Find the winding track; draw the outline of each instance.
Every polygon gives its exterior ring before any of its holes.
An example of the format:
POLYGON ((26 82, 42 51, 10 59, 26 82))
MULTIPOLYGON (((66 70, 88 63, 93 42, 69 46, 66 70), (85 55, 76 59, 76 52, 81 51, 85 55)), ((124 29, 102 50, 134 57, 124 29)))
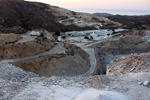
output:
POLYGON ((101 39, 101 40, 89 43, 71 43, 79 47, 84 50, 88 55, 89 53, 89 57, 90 65, 91 66, 89 70, 85 73, 81 75, 78 76, 80 77, 89 76, 93 74, 97 66, 97 61, 94 47, 91 47, 97 44, 99 44, 105 40, 106 39, 101 39))
MULTIPOLYGON (((41 53, 37 55, 32 56, 23 58, 22 59, 18 58, 20 59, 14 59, 2 60, 1 62, 9 63, 14 62, 26 60, 31 59, 38 58, 38 57, 47 55, 52 54, 60 54, 65 53, 66 50, 63 46, 65 45, 62 43, 58 43, 58 44, 48 51, 41 53)), ((89 70, 85 73, 81 75, 78 76, 81 77, 92 75, 94 73, 97 63, 95 55, 95 52, 93 48, 87 47, 84 45, 79 45, 75 44, 80 47, 82 48, 80 49, 83 49, 88 55, 89 53, 89 57, 90 65, 91 66, 89 70)))
POLYGON ((15 59, 2 60, 1 62, 3 62, 7 63, 21 61, 31 59, 41 57, 39 56, 43 56, 51 54, 60 54, 65 53, 65 48, 63 48, 64 44, 62 43, 58 43, 58 44, 48 51, 38 54, 33 56, 27 57, 20 59, 21 58, 15 59))
POLYGON ((89 56, 90 66, 91 66, 89 70, 85 73, 79 76, 82 76, 80 77, 88 76, 93 74, 96 68, 97 62, 95 55, 95 53, 94 49, 90 48, 82 48, 85 52, 89 54, 89 56))
POLYGON ((91 66, 90 69, 85 73, 81 75, 78 75, 79 77, 89 76, 93 74, 96 68, 97 65, 97 60, 95 55, 95 50, 92 47, 90 47, 91 45, 89 44, 89 45, 86 45, 85 43, 73 43, 75 45, 79 47, 85 51, 89 55, 90 66, 91 66), (90 45, 90 46, 89 46, 90 45))
MULTIPOLYGON (((84 43, 72 43, 75 45, 79 47, 84 50, 88 55, 89 53, 89 57, 90 65, 91 66, 89 70, 85 73, 81 75, 78 76, 81 77, 88 76, 93 74, 96 68, 97 62, 95 55, 95 53, 94 49, 89 46, 91 46, 95 43, 92 43, 87 45, 84 43)), ((58 44, 48 51, 38 54, 33 56, 27 57, 20 59, 21 58, 17 59, 12 59, 4 60, 0 61, 3 62, 7 63, 21 61, 31 59, 36 58, 47 55, 52 54, 60 54, 64 53, 65 54, 66 49, 62 46, 64 46, 64 44, 59 42, 58 44)), ((23 38, 24 39, 19 41, 19 42, 22 41, 20 42, 29 41, 25 39, 27 38, 23 38)), ((49 38, 48 36, 47 38, 49 38)))

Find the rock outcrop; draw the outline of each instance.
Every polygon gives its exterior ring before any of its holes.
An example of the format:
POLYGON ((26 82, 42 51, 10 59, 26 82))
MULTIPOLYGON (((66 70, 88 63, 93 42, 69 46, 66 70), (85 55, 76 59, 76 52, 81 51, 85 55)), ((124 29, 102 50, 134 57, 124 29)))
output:
POLYGON ((25 70, 26 71, 33 72, 41 76, 48 76, 46 77, 55 76, 74 76, 81 75, 85 73, 90 69, 90 65, 88 57, 88 54, 87 54, 80 48, 73 45, 68 45, 67 43, 67 47, 65 44, 64 48, 66 48, 66 49, 65 53, 57 54, 57 53, 52 54, 48 54, 44 56, 40 56, 35 58, 24 60, 17 61, 12 63, 12 64, 21 68, 25 70))
POLYGON ((3 59, 14 59, 26 57, 32 56, 46 51, 50 49, 54 46, 55 43, 49 40, 42 37, 36 38, 36 39, 32 41, 28 41, 23 43, 18 43, 17 41, 22 38, 23 39, 21 36, 19 36, 12 34, 8 34, 6 35, 2 34, 1 37, 1 41, 2 41, 0 45, 0 57, 1 61, 3 59))
POLYGON ((1 34, 0 41, 0 60, 4 62, 10 63, 19 67, 25 70, 26 71, 33 72, 41 76, 48 76, 46 77, 53 76, 66 76, 64 75, 71 76, 78 76, 83 74, 87 72, 90 68, 91 67, 89 59, 89 55, 83 50, 81 48, 74 45, 69 44, 65 43, 57 42, 54 40, 48 39, 53 37, 48 32, 47 35, 44 31, 43 36, 29 34, 29 33, 21 35, 13 34, 1 34))
POLYGON ((5 45, 10 43, 14 43, 20 40, 21 38, 22 40, 22 37, 16 34, 12 34, 14 33, 10 34, 0 34, 0 45, 5 45))
POLYGON ((127 32, 117 35, 119 36, 116 35, 108 40, 103 41, 101 44, 101 50, 103 50, 105 52, 112 54, 124 54, 139 53, 148 52, 150 51, 149 47, 150 48, 149 38, 147 37, 150 37, 149 33, 148 35, 149 32, 145 30, 140 31, 138 30, 135 31, 127 32))
POLYGON ((124 57, 116 60, 107 66, 107 74, 109 75, 120 74, 124 74, 134 72, 134 73, 143 72, 150 72, 150 52, 146 53, 138 54, 133 54, 127 57, 124 57))

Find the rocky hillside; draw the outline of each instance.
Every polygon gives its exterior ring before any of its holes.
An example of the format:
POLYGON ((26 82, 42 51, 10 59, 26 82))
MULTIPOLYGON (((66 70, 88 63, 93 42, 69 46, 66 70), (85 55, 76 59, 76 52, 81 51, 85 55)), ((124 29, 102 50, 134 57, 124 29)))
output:
POLYGON ((71 24, 81 27, 89 26, 99 28, 97 29, 104 28, 109 28, 120 27, 121 25, 120 23, 114 22, 110 20, 107 18, 106 18, 99 16, 86 13, 81 13, 67 10, 67 9, 60 8, 55 6, 50 6, 51 10, 50 10, 55 17, 56 17, 58 22, 63 24, 66 25, 73 25, 71 24))
POLYGON ((74 76, 81 75, 85 73, 89 70, 90 66, 89 60, 88 58, 88 54, 87 54, 81 49, 80 48, 73 45, 66 44, 62 44, 62 47, 58 46, 59 44, 57 45, 48 52, 44 54, 47 54, 45 55, 33 56, 33 57, 26 59, 21 59, 14 62, 10 62, 10 63, 23 69, 26 71, 32 72, 36 73, 41 76, 48 76, 46 77, 55 76, 66 76, 64 75, 70 76, 74 76), (57 51, 52 51, 55 49, 57 51), (57 46, 59 47, 56 47, 57 46), (62 49, 59 49, 60 48, 62 49))
POLYGON ((124 54, 139 53, 148 52, 150 51, 149 47, 150 49, 149 37, 150 39, 150 31, 144 30, 132 30, 130 31, 126 31, 120 34, 116 35, 113 37, 109 39, 103 41, 100 46, 100 49, 108 53, 113 54, 124 54))
POLYGON ((43 36, 41 35, 33 35, 33 33, 31 32, 28 32, 28 33, 20 35, 21 34, 0 34, 0 61, 10 63, 19 67, 29 72, 33 72, 41 76, 60 76, 64 75, 71 76, 76 76, 81 75, 87 72, 91 66, 90 67, 89 55, 83 50, 81 48, 71 44, 61 42, 57 42, 54 40, 50 40, 54 36, 47 34, 44 32, 43 36))
POLYGON ((107 13, 93 13, 94 15, 103 16, 101 17, 106 17, 113 16, 113 14, 107 13))
POLYGON ((95 28, 80 28, 75 26, 71 26, 71 25, 67 27, 61 24, 56 21, 56 17, 55 17, 50 10, 49 12, 50 8, 51 10, 50 5, 39 3, 28 2, 23 0, 1 0, 0 3, 0 32, 14 32, 19 33, 24 32, 27 30, 29 30, 39 28, 43 28, 51 32, 60 31, 78 30, 93 29, 95 28))
POLYGON ((130 30, 118 28, 123 26, 121 24, 110 20, 106 18, 91 14, 74 12, 69 10, 45 4, 33 2, 29 2, 22 0, 0 0, 0 100, 150 100, 150 30, 140 30, 134 29, 130 30), (98 30, 77 31, 80 30, 93 29, 98 28, 98 30), (69 32, 61 32, 64 31, 69 31, 71 30, 76 30, 69 32), (102 28, 114 28, 112 29, 100 29, 102 28), (24 33, 22 34, 14 34, 16 33, 24 33), (116 26, 118 29, 114 29, 116 26))
POLYGON ((123 28, 127 28, 130 29, 134 28, 141 29, 150 29, 150 15, 133 16, 123 15, 114 15, 107 13, 92 13, 95 15, 101 16, 109 19, 110 20, 114 21, 115 22, 121 23, 123 28))
POLYGON ((32 56, 38 54, 42 52, 44 52, 52 48, 55 44, 54 42, 47 39, 41 38, 43 37, 37 37, 39 38, 32 36, 34 37, 29 37, 28 35, 24 35, 20 36, 22 35, 12 34, 0 34, 0 42, 1 40, 0 45, 0 60, 5 59, 14 59, 26 57, 32 56), (25 40, 24 41, 24 42, 21 41, 25 40))
POLYGON ((10 33, 11 32, 16 33, 20 33, 25 32, 28 30, 39 28, 43 28, 51 32, 65 31, 78 30, 85 30, 94 29, 96 28, 104 25, 105 26, 110 25, 119 26, 120 24, 109 20, 106 18, 101 17, 92 15, 90 14, 78 13, 61 8, 53 6, 46 4, 33 2, 29 2, 22 0, 0 0, 0 32, 10 33))
POLYGON ((117 74, 124 74, 126 73, 137 72, 135 73, 140 72, 150 72, 150 52, 146 53, 136 54, 129 55, 131 56, 121 58, 114 61, 114 62, 107 66, 107 74, 111 75, 114 74, 112 75, 117 74))
POLYGON ((125 16, 119 15, 115 15, 114 16, 110 16, 106 17, 113 21, 118 22, 123 24, 125 28, 130 28, 128 29, 137 28, 141 29, 141 28, 145 29, 149 29, 150 27, 150 15, 140 16, 125 16))

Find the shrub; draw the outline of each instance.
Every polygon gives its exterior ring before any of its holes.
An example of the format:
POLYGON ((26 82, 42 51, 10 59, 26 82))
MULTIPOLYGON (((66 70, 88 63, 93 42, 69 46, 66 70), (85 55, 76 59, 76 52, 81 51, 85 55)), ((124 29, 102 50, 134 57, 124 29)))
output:
POLYGON ((67 36, 62 36, 62 39, 65 39, 66 37, 67 36))
POLYGON ((60 36, 60 32, 55 32, 55 35, 60 36))

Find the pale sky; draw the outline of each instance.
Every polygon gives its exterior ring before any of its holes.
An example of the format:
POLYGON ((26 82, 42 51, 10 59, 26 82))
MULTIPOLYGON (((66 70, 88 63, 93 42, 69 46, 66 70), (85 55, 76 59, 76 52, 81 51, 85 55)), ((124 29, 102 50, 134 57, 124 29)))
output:
POLYGON ((47 3, 51 5, 57 6, 69 9, 116 9, 131 10, 146 10, 150 11, 150 0, 25 0, 27 1, 31 1, 42 2, 47 3))
POLYGON ((94 8, 109 9, 130 9, 143 10, 147 10, 149 9, 150 11, 150 0, 27 0, 30 1, 35 1, 47 3, 52 5, 59 6, 65 8, 94 8))

